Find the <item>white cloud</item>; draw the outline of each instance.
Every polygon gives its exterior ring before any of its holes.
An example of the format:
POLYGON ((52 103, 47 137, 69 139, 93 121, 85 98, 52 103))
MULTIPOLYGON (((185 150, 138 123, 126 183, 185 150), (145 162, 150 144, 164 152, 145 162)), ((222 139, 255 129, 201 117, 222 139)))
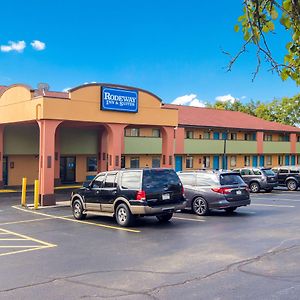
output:
POLYGON ((35 50, 40 51, 44 50, 46 48, 46 44, 45 43, 38 40, 33 40, 35 41, 31 42, 31 45, 35 50))
POLYGON ((63 89, 63 92, 70 92, 68 91, 72 88, 70 87, 63 89))
POLYGON ((9 40, 8 45, 1 45, 0 47, 0 51, 3 52, 8 52, 15 51, 21 53, 25 49, 26 45, 25 41, 21 41, 13 42, 15 41, 10 41, 9 40))
POLYGON ((189 94, 191 95, 186 95, 178 97, 174 100, 171 103, 171 104, 184 105, 200 107, 205 107, 205 103, 202 101, 198 99, 196 94, 189 94))
POLYGON ((219 96, 218 95, 215 99, 216 101, 225 102, 236 103, 234 102, 239 101, 239 99, 234 97, 230 94, 227 95, 219 96))

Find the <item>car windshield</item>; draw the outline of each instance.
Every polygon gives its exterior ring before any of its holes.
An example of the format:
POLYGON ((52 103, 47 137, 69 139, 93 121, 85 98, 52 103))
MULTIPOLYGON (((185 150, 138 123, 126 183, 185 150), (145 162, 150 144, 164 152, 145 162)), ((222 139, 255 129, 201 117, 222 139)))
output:
POLYGON ((275 176, 276 174, 270 169, 262 169, 262 171, 265 175, 270 176, 275 176))
POLYGON ((245 184, 243 180, 240 175, 236 174, 221 174, 220 177, 220 184, 223 185, 236 185, 245 184))

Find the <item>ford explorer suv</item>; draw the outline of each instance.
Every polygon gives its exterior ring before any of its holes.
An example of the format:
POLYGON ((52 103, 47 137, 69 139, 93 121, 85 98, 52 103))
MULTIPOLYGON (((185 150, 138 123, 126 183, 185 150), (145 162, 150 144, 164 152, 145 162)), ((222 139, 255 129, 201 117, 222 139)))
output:
POLYGON ((261 191, 259 190, 265 190, 266 192, 270 192, 272 191, 274 187, 278 186, 278 182, 276 174, 273 172, 271 168, 243 168, 239 169, 234 169, 234 171, 239 172, 252 193, 257 193, 261 191))
POLYGON ((88 213, 92 214, 115 217, 118 224, 122 226, 129 226, 133 224, 136 217, 143 216, 156 216, 160 222, 166 222, 170 220, 176 210, 180 210, 184 208, 186 203, 182 184, 177 174, 173 169, 153 168, 145 169, 134 169, 111 171, 99 173, 91 182, 84 183, 83 187, 73 192, 71 196, 71 204, 74 218, 80 220, 84 219, 88 213))
POLYGON ((250 204, 250 196, 248 187, 242 179, 239 173, 235 173, 230 171, 224 172, 199 171, 191 172, 181 172, 177 172, 184 186, 185 194, 187 201, 187 208, 192 210, 196 214, 201 216, 209 214, 210 210, 215 209, 220 210, 224 210, 228 213, 233 213, 239 206, 246 206, 250 204))
POLYGON ((273 168, 273 171, 277 174, 278 182, 280 186, 286 186, 288 190, 292 191, 296 191, 300 185, 300 167, 292 166, 281 166, 279 167, 273 168))

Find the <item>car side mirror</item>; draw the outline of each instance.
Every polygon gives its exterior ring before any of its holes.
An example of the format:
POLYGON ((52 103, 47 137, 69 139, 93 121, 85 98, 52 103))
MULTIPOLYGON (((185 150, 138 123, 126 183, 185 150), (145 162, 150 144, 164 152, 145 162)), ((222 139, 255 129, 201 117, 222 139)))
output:
POLYGON ((83 187, 85 188, 89 188, 90 186, 91 181, 86 181, 84 182, 83 183, 83 187))

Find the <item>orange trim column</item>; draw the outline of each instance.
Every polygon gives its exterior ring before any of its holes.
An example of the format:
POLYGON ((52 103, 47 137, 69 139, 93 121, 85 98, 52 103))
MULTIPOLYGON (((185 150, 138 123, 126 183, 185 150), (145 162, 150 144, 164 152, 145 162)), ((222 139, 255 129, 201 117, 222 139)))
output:
POLYGON ((57 186, 61 184, 60 175, 60 132, 58 127, 55 134, 55 169, 55 173, 54 182, 55 186, 57 186))
POLYGON ((107 138, 108 134, 106 129, 105 128, 101 128, 99 129, 98 142, 98 172, 102 172, 107 170, 107 138))
POLYGON ((107 139, 107 148, 108 170, 120 169, 121 167, 121 156, 124 151, 124 128, 128 125, 126 124, 106 124, 107 130, 108 128, 107 134, 108 132, 107 139))
POLYGON ((63 121, 49 120, 40 120, 42 121, 37 121, 40 129, 39 165, 40 197, 40 201, 42 206, 53 205, 57 202, 55 200, 54 189, 55 167, 55 134, 57 126, 63 121))
POLYGON ((185 129, 183 128, 179 128, 179 127, 175 130, 176 136, 175 134, 176 141, 175 154, 184 154, 184 145, 185 129))
POLYGON ((296 154, 296 148, 297 138, 296 133, 291 133, 290 136, 290 153, 292 154, 296 154))
POLYGON ((257 154, 261 155, 262 153, 263 155, 263 145, 264 133, 262 132, 257 132, 257 154))
POLYGON ((168 127, 164 126, 161 131, 162 133, 162 167, 165 168, 173 168, 174 164, 174 152, 175 146, 174 141, 175 143, 174 132, 174 127, 168 127))
POLYGON ((4 184, 3 179, 3 160, 4 144, 4 126, 2 125, 0 125, 0 188, 3 187, 4 184))

